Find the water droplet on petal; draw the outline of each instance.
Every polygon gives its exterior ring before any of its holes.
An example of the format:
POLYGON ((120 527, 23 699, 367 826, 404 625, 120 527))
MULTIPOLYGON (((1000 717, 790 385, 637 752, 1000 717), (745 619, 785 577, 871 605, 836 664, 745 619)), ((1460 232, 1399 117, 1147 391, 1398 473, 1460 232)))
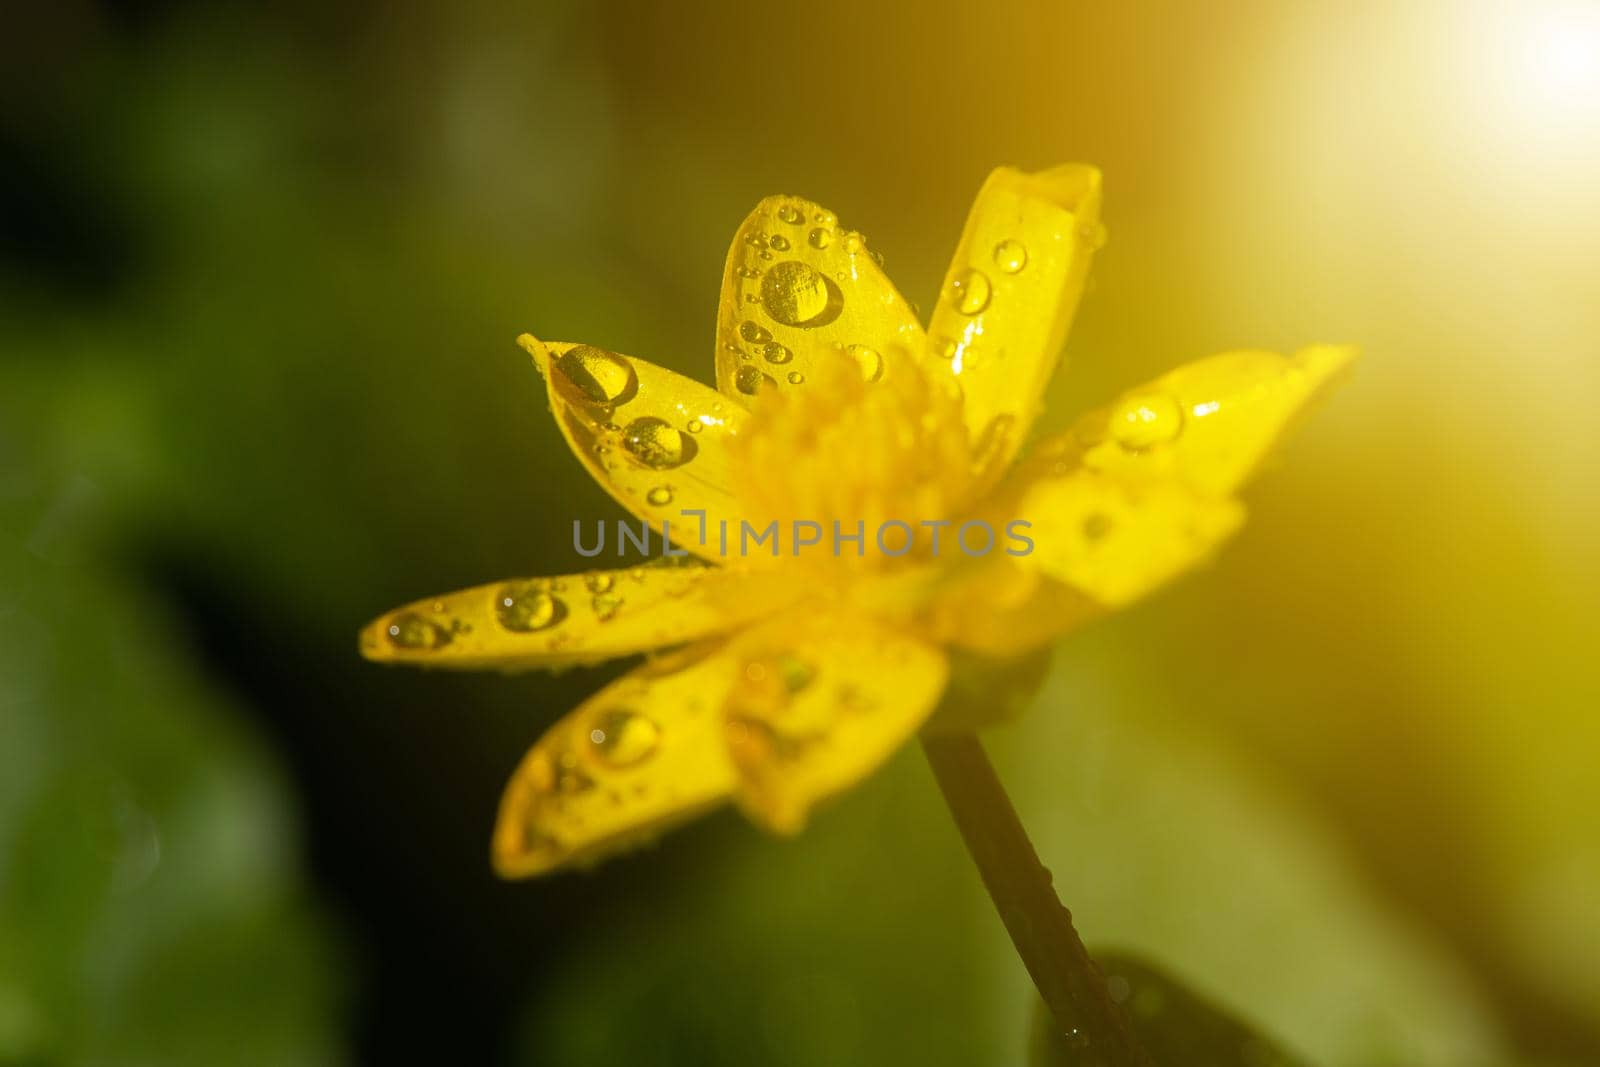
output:
POLYGON ((623 448, 639 463, 652 469, 663 470, 677 467, 693 458, 698 448, 691 438, 665 420, 651 415, 634 420, 623 433, 623 448))
POLYGON ((808 243, 814 248, 820 250, 828 248, 833 240, 830 231, 820 227, 811 229, 808 238, 808 243))
POLYGON ((589 592, 597 594, 609 592, 614 587, 614 576, 607 572, 593 572, 585 577, 585 586, 589 592))
POLYGON ((1125 449, 1137 451, 1170 441, 1178 436, 1183 426, 1183 413, 1177 401, 1169 395, 1161 393, 1134 395, 1120 402, 1112 412, 1109 422, 1109 431, 1114 440, 1125 449))
POLYGON ((764 382, 775 383, 771 377, 763 373, 755 366, 747 365, 739 368, 735 378, 735 384, 738 391, 746 395, 756 395, 761 388, 764 382))
POLYGON ((773 235, 770 241, 770 247, 774 250, 780 252, 788 251, 791 246, 787 238, 780 235, 773 235))
POLYGON ((672 488, 663 485, 651 488, 646 495, 646 500, 650 505, 659 507, 669 505, 674 498, 672 488))
POLYGON ((687 424, 687 431, 692 434, 698 434, 704 431, 705 425, 699 418, 691 419, 687 424))
POLYGON ((857 344, 853 344, 848 347, 848 352, 856 362, 865 381, 875 382, 882 376, 884 364, 881 354, 876 350, 868 346, 857 344))
POLYGON ((843 297, 826 277, 806 263, 796 260, 788 260, 779 263, 766 273, 761 284, 761 302, 768 315, 777 322, 790 326, 813 327, 836 318, 843 297))
POLYGON ((990 300, 991 286, 987 276, 977 269, 968 268, 951 280, 948 289, 951 300, 962 315, 976 315, 986 308, 990 300))
POLYGON ((789 383, 795 385, 802 384, 805 380, 804 375, 798 371, 792 371, 786 376, 789 383))
POLYGON ((997 244, 993 254, 995 264, 1003 273, 1012 274, 1020 272, 1026 265, 1028 260, 1026 248, 1021 242, 1007 239, 997 244))
POLYGON ((623 604, 623 599, 619 596, 603 592, 591 597, 591 608, 599 621, 605 622, 615 617, 623 604))
POLYGON ((555 360, 555 368, 562 379, 586 401, 595 405, 608 406, 623 404, 632 399, 638 388, 638 379, 630 362, 622 356, 589 345, 578 345, 563 354, 555 360))
POLYGON ((780 220, 790 225, 800 225, 804 220, 805 216, 800 209, 791 204, 784 204, 778 208, 777 215, 780 220))
POLYGON ((517 632, 534 632, 550 628, 560 622, 566 613, 563 601, 547 592, 542 582, 509 582, 496 593, 495 608, 497 619, 505 629, 517 632))
POLYGON ((782 364, 792 361, 793 355, 792 351, 780 343, 774 341, 766 344, 761 351, 763 356, 769 363, 782 364))
POLYGON ((409 650, 436 649, 449 643, 452 635, 447 629, 414 612, 407 612, 393 618, 387 628, 387 634, 391 643, 400 648, 409 650))
POLYGON ((603 712, 593 720, 589 736, 595 758, 603 764, 616 768, 632 766, 649 757, 656 749, 660 740, 660 729, 654 721, 639 713, 626 708, 615 708, 603 712))
POLYGON ((771 333, 753 321, 746 320, 739 326, 739 334, 746 341, 752 343, 765 343, 771 339, 771 333))

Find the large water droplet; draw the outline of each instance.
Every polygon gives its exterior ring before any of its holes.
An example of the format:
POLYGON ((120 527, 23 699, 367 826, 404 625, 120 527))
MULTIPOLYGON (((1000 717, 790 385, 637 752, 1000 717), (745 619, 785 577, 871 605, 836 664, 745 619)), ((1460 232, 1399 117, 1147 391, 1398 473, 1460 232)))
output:
POLYGON ((622 356, 589 345, 578 345, 563 354, 555 361, 555 368, 559 375, 584 400, 596 405, 609 406, 623 404, 632 399, 638 388, 638 380, 632 365, 622 356))
POLYGON ((665 420, 652 416, 645 416, 630 422, 623 434, 623 448, 639 463, 652 469, 661 470, 674 468, 692 459, 698 449, 694 441, 682 431, 665 420))
POLYGON ((953 278, 949 285, 948 290, 952 302, 962 315, 976 315, 986 308, 990 300, 991 286, 987 276, 975 268, 968 268, 953 278))
POLYGON ((632 766, 649 757, 656 749, 660 740, 660 728, 654 721, 640 713, 624 708, 617 708, 603 712, 593 720, 589 738, 596 759, 603 764, 615 768, 632 766))
POLYGON ((746 395, 756 395, 765 381, 774 383, 770 376, 766 375, 754 366, 747 365, 739 368, 735 376, 735 384, 738 391, 746 395))
POLYGON ((807 264, 797 260, 789 260, 778 263, 764 275, 761 287, 761 302, 768 315, 777 322, 790 326, 805 327, 820 326, 836 318, 842 306, 842 295, 834 284, 822 274, 807 264))
POLYGON ((753 344, 765 343, 771 339, 771 334, 765 328, 750 320, 745 320, 740 324, 739 333, 742 339, 753 344))
POLYGON ((787 224, 798 225, 804 221, 804 213, 798 208, 791 204, 784 204, 778 208, 777 214, 779 219, 787 224))
POLYGON ((870 382, 875 382, 882 376, 884 364, 881 354, 875 349, 865 345, 853 344, 848 347, 849 354, 856 362, 865 381, 870 382))
POLYGON ((780 343, 773 341, 763 346, 762 353, 767 362, 775 364, 782 364, 790 362, 793 357, 792 351, 780 343))
POLYGON ((1169 395, 1161 393, 1134 395, 1120 402, 1112 412, 1109 423, 1109 431, 1114 440, 1124 448, 1135 451, 1141 450, 1176 439, 1183 427, 1183 413, 1177 401, 1169 395))
POLYGON ((791 246, 789 240, 782 235, 774 234, 770 240, 770 247, 775 251, 781 252, 788 251, 791 246))
POLYGON ((565 614, 565 606, 560 599, 550 594, 541 582, 513 582, 505 585, 496 593, 495 608, 497 619, 505 629, 517 632, 534 632, 550 628, 559 623, 565 614))
POLYGON ((387 628, 387 635, 392 644, 400 648, 410 650, 429 650, 439 648, 449 643, 452 635, 449 630, 414 612, 406 612, 393 618, 387 628))
POLYGON ((820 250, 828 248, 832 242, 832 236, 830 231, 820 227, 811 229, 807 242, 814 248, 820 250))
POLYGON ((1027 264, 1028 259, 1026 247, 1019 241, 1007 239, 997 244, 993 254, 995 264, 1003 273, 1012 274, 1020 272, 1027 264))

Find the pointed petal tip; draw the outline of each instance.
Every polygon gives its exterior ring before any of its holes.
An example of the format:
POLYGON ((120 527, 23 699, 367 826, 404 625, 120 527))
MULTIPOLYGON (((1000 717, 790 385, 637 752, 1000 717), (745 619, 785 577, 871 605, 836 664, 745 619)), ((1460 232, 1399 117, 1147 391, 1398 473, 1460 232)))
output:
POLYGON ((371 621, 358 632, 358 651, 363 658, 371 662, 388 662, 391 658, 392 645, 386 640, 388 627, 389 613, 371 621))
POLYGON ((534 360, 541 372, 545 371, 550 359, 550 355, 546 344, 530 333, 524 332, 517 337, 516 343, 528 353, 534 360))
POLYGON ((1296 364, 1319 381, 1331 381, 1347 374, 1360 355, 1359 346, 1344 344, 1318 344, 1304 347, 1294 354, 1293 358, 1296 364))
POLYGON ((1069 163, 1034 172, 1027 172, 1011 168, 1000 168, 993 176, 1014 182, 1031 195, 1050 202, 1086 221, 1097 221, 1102 197, 1103 175, 1099 168, 1085 163, 1069 163))
POLYGON ((532 830, 531 806, 535 804, 520 771, 508 784, 502 797, 491 839, 490 856, 491 865, 498 877, 507 880, 521 880, 545 874, 559 867, 566 857, 564 852, 553 839, 532 830))

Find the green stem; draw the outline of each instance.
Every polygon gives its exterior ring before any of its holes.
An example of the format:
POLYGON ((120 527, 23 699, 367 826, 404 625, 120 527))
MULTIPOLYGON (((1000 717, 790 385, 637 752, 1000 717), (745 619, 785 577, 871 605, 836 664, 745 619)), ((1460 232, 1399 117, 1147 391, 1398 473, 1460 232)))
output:
POLYGON ((923 737, 924 750, 946 801, 989 894, 1026 969, 1050 1011, 1074 1063, 1112 1067, 1153 1067, 1153 1062, 1134 1035, 1124 1011, 1111 999, 1103 976, 1075 931, 1070 914, 1056 896, 1049 871, 1041 864, 1011 802, 976 736, 968 732, 923 737))

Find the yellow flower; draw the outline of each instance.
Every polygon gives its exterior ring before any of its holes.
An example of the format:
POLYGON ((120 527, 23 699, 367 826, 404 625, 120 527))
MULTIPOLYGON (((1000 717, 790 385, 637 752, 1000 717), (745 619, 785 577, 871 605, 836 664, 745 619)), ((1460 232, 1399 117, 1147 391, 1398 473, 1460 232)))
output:
POLYGON ((729 800, 772 831, 796 832, 815 803, 867 776, 925 723, 945 688, 952 653, 1007 658, 1038 649, 1085 618, 1126 605, 1206 558, 1243 520, 1235 494, 1296 416, 1354 356, 1348 347, 1310 347, 1290 357, 1250 350, 1204 358, 1132 391, 1016 460, 1056 363, 1093 254, 1102 242, 1099 171, 1074 164, 1031 175, 1003 167, 990 176, 976 199, 926 332, 862 238, 816 204, 791 196, 766 198, 740 226, 727 261, 717 322, 716 390, 650 363, 590 346, 520 339, 546 380, 550 407, 575 455, 624 508, 693 554, 629 568, 507 581, 417 602, 377 619, 362 633, 362 653, 375 660, 448 668, 529 669, 657 653, 552 726, 527 755, 505 792, 491 851, 503 876, 525 876, 600 857, 729 800))

